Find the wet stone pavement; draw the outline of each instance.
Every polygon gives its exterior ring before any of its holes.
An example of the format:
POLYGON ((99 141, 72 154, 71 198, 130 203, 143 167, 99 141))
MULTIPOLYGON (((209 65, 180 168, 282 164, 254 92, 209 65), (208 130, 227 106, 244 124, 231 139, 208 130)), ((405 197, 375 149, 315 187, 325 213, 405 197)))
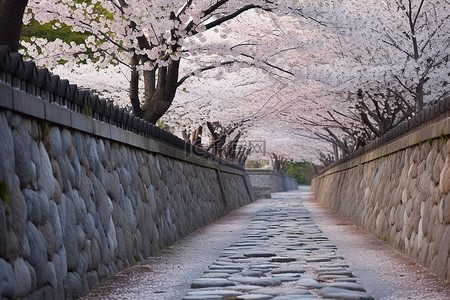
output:
POLYGON ((297 197, 286 194, 272 202, 258 211, 241 238, 225 249, 217 259, 206 269, 201 277, 194 280, 183 299, 187 300, 198 299, 267 299, 282 300, 305 299, 373 299, 355 277, 345 260, 336 254, 336 246, 331 243, 312 220, 308 211, 297 197))

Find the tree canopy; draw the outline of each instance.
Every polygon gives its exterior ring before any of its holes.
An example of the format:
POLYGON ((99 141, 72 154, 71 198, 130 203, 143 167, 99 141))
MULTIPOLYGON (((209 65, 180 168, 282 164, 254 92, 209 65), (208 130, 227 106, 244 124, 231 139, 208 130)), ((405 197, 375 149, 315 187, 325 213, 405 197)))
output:
MULTIPOLYGON (((39 65, 48 67, 79 85, 97 90, 120 105, 131 105, 135 114, 153 122, 161 119, 179 134, 184 130, 193 131, 202 123, 218 121, 224 124, 249 119, 243 139, 266 142, 267 151, 298 159, 315 160, 318 152, 331 148, 331 144, 319 136, 332 133, 342 140, 346 140, 346 132, 329 126, 328 112, 334 111, 335 117, 352 129, 351 116, 359 102, 358 90, 367 95, 389 94, 392 99, 420 110, 425 103, 448 96, 449 4, 446 0, 406 0, 262 1, 218 0, 214 1, 176 0, 141 1, 134 0, 74 1, 46 0, 29 2, 25 23, 34 20, 42 24, 51 24, 53 29, 66 28, 87 37, 82 41, 65 41, 61 38, 30 37, 22 41, 23 53, 32 57, 39 65)), ((369 108, 374 109, 374 104, 368 101, 369 108)))

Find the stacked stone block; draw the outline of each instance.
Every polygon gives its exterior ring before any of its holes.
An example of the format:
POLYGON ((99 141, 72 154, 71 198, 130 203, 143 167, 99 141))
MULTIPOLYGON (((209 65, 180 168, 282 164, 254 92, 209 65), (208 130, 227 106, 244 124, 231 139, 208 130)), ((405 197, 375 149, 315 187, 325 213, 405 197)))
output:
POLYGON ((295 178, 291 176, 272 169, 246 169, 247 172, 250 178, 253 189, 253 192, 256 198, 270 198, 272 193, 293 190, 298 190, 298 184, 295 178))
POLYGON ((313 181, 313 189, 317 198, 340 214, 405 254, 443 279, 450 281, 450 139, 446 136, 441 136, 381 157, 366 163, 357 165, 349 169, 333 172, 333 168, 313 181))

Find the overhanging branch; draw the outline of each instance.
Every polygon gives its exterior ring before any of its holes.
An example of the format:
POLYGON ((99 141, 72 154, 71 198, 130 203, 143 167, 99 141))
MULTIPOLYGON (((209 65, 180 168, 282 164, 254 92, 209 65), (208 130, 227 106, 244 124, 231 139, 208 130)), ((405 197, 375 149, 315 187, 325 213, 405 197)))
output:
POLYGON ((184 83, 187 79, 193 76, 198 72, 203 72, 205 71, 214 69, 220 66, 229 65, 238 62, 237 60, 232 60, 234 61, 228 61, 222 62, 217 65, 217 64, 212 65, 201 68, 187 74, 180 79, 177 83, 177 87, 178 87, 184 83))

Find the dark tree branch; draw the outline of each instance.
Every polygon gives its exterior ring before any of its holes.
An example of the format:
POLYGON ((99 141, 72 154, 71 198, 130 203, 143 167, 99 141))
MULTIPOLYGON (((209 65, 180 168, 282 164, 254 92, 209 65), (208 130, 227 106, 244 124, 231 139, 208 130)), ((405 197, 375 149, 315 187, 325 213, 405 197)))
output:
POLYGON ((209 15, 228 2, 230 1, 228 0, 221 0, 219 1, 218 1, 214 4, 209 7, 209 8, 204 11, 203 12, 203 16, 205 17, 209 15))
MULTIPOLYGON (((265 61, 262 61, 264 64, 272 68, 276 69, 280 71, 288 74, 292 76, 294 76, 294 73, 291 72, 283 69, 280 67, 274 65, 265 61)), ((246 54, 242 53, 239 55, 241 55, 248 58, 255 59, 253 56, 246 54)))
MULTIPOLYGON (((177 83, 177 87, 178 87, 184 83, 187 79, 193 76, 198 72, 202 72, 214 69, 218 67, 217 65, 211 65, 199 69, 195 71, 189 73, 182 77, 177 83)), ((237 60, 232 60, 234 61, 227 61, 219 63, 219 66, 223 66, 232 64, 238 62, 237 60)))

